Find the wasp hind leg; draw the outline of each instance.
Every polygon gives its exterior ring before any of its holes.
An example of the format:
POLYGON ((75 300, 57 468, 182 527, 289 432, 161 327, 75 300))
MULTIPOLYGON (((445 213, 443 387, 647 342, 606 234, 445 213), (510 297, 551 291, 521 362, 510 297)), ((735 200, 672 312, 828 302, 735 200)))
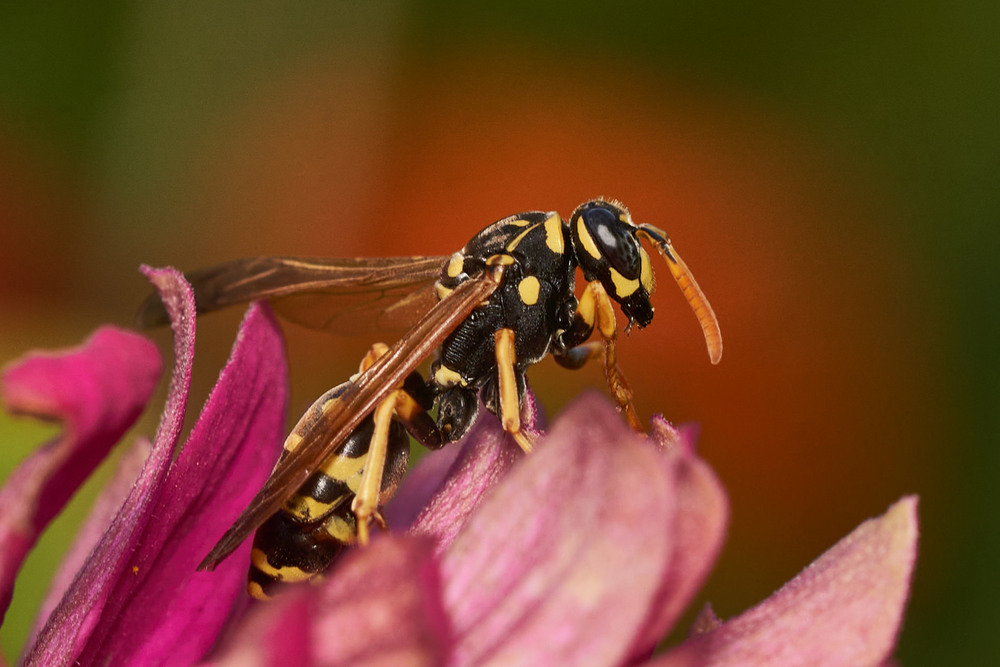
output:
POLYGON ((369 540, 368 523, 372 519, 383 529, 388 527, 379 511, 383 475, 389 440, 389 429, 395 413, 398 389, 379 404, 373 415, 375 425, 368 451, 364 470, 359 487, 352 502, 351 509, 357 520, 357 539, 360 544, 365 545, 369 540))
POLYGON ((530 454, 533 449, 533 439, 521 429, 520 418, 520 391, 518 386, 515 366, 516 360, 514 331, 508 328, 503 328, 496 331, 495 336, 495 353, 498 370, 498 382, 497 386, 499 414, 503 428, 512 436, 523 451, 530 454))
POLYGON ((610 393, 632 428, 638 431, 643 430, 632 400, 632 392, 625 376, 617 362, 617 324, 611 300, 600 281, 591 281, 583 292, 570 330, 564 334, 561 345, 557 343, 552 352, 557 363, 567 368, 578 369, 591 359, 603 358, 606 380, 610 393), (595 329, 602 340, 583 343, 595 329))
MULTIPOLYGON (((423 445, 430 449, 438 449, 444 444, 440 430, 427 412, 433 404, 433 396, 420 374, 413 371, 402 385, 379 403, 372 415, 374 425, 367 452, 365 464, 357 490, 351 504, 351 510, 356 519, 357 541, 363 545, 369 542, 369 521, 373 520, 383 530, 389 528, 379 510, 393 495, 401 479, 402 471, 395 465, 389 472, 390 477, 386 479, 386 462, 397 449, 408 447, 408 439, 405 443, 400 438, 405 436, 400 424, 423 445)), ((362 372, 378 359, 386 350, 385 345, 375 344, 360 365, 362 372)))

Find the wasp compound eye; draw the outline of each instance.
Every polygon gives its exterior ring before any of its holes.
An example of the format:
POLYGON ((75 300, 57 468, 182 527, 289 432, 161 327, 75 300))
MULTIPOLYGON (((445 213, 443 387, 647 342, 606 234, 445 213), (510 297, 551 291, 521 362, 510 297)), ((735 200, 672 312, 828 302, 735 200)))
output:
POLYGON ((592 255, 595 248, 600 257, 594 256, 596 260, 604 259, 614 269, 624 277, 631 280, 639 277, 641 266, 641 259, 638 243, 634 235, 634 228, 620 219, 612 210, 601 206, 582 210, 580 217, 588 233, 589 239, 594 248, 584 247, 592 255))

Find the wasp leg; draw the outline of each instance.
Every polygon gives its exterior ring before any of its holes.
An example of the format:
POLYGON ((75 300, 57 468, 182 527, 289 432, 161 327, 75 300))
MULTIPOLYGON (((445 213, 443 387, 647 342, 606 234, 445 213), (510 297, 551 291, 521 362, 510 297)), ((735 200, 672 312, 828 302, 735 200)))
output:
POLYGON ((498 387, 500 414, 503 429, 512 435, 517 443, 527 454, 533 450, 533 441, 521 430, 520 419, 520 404, 515 373, 515 339, 513 330, 506 328, 501 328, 495 332, 495 352, 498 369, 498 387))
POLYGON ((362 359, 359 365, 359 374, 367 370, 380 358, 385 355, 389 348, 384 342, 377 342, 372 344, 368 351, 362 359))
MULTIPOLYGON (((432 449, 440 448, 444 442, 436 424, 427 412, 433 405, 433 397, 419 373, 413 372, 406 379, 401 386, 379 404, 373 414, 374 427, 368 448, 364 470, 351 508, 356 520, 358 543, 367 544, 369 519, 373 519, 384 531, 389 527, 377 508, 392 495, 398 483, 399 479, 389 478, 387 487, 383 489, 386 459, 390 444, 390 429, 394 419, 398 419, 410 434, 426 447, 432 449)), ((385 343, 374 343, 361 362, 359 372, 364 372, 389 350, 385 343)))
POLYGON ((557 347, 553 349, 553 358, 558 364, 567 369, 576 370, 581 368, 588 362, 599 358, 603 359, 605 354, 603 341, 594 341, 587 343, 581 344, 564 351, 560 351, 557 347))
POLYGON ((435 394, 420 374, 415 371, 406 378, 401 390, 397 392, 396 416, 406 429, 420 444, 429 449, 435 450, 444 446, 445 440, 436 422, 428 413, 434 406, 435 394))
POLYGON ((643 431, 642 425, 634 408, 631 389, 623 372, 617 363, 617 350, 616 346, 617 324, 612 303, 600 281, 590 281, 581 296, 572 327, 565 338, 571 344, 555 347, 553 351, 556 361, 565 367, 574 369, 579 368, 588 360, 603 356, 606 380, 611 394, 631 426, 636 430, 643 431), (576 345, 586 339, 596 329, 602 341, 576 345))
POLYGON ((369 519, 373 518, 380 526, 385 527, 385 523, 378 511, 379 499, 389 439, 389 429, 395 412, 398 390, 379 403, 373 415, 374 428, 366 459, 365 467, 358 490, 352 503, 351 509, 357 520, 357 532, 358 542, 363 545, 367 544, 369 539, 368 528, 369 519))
MULTIPOLYGON (((414 370, 404 381, 401 387, 396 393, 395 413, 409 433, 427 449, 439 449, 445 444, 437 424, 427 413, 433 407, 435 396, 419 373, 414 370)), ((372 345, 360 364, 358 373, 363 373, 388 351, 388 347, 385 343, 377 342, 372 345)))

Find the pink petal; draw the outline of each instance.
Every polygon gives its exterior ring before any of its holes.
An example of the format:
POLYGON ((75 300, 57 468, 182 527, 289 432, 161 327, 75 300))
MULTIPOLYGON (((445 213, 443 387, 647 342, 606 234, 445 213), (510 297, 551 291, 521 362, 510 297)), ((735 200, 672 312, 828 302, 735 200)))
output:
MULTIPOLYGON (((510 436, 504 432, 497 418, 482 409, 480 416, 464 438, 461 451, 451 468, 446 479, 412 524, 410 532, 416 535, 425 535, 434 537, 441 551, 448 547, 462 528, 470 514, 480 503, 488 492, 502 479, 513 464, 524 456, 523 452, 510 436)), ((408 494, 399 500, 415 505, 422 499, 408 494)), ((422 493, 431 485, 425 484, 422 493)))
POLYGON ((72 584, 39 633, 35 644, 26 657, 25 664, 70 664, 76 660, 98 626, 105 606, 108 602, 117 581, 125 572, 130 551, 137 542, 149 517, 156 493, 166 475, 183 422, 194 352, 194 299, 189 287, 178 272, 171 270, 146 270, 146 274, 158 289, 170 316, 174 334, 174 364, 166 405, 151 454, 133 488, 115 518, 72 584))
MULTIPOLYGON (((152 445, 146 438, 139 438, 134 444, 118 461, 114 475, 101 491, 86 519, 78 531, 70 548, 54 576, 37 616, 36 623, 44 622, 52 613, 64 596, 75 578, 78 571, 82 569, 91 552, 103 535, 129 494, 151 451, 152 445)), ((35 626, 26 645, 30 647, 43 627, 35 626)))
POLYGON ((213 646, 234 605, 242 603, 248 546, 212 573, 195 573, 195 566, 267 476, 280 449, 284 420, 286 376, 281 335, 267 307, 255 306, 248 311, 230 359, 178 458, 172 462, 190 375, 190 346, 193 342, 194 310, 188 287, 174 271, 156 271, 150 277, 165 288, 172 321, 187 326, 178 338, 178 365, 164 418, 150 457, 127 501, 42 633, 30 660, 40 665, 77 658, 81 664, 190 664, 213 646), (169 304, 183 304, 179 311, 169 304))
POLYGON ((917 537, 917 498, 910 495, 897 502, 881 517, 864 522, 766 601, 716 628, 691 639, 656 663, 660 667, 684 665, 874 665, 885 663, 893 651, 901 623, 916 557, 917 537))
POLYGON ((392 530, 406 530, 410 528, 434 494, 442 485, 462 451, 462 446, 458 443, 453 443, 439 450, 429 452, 423 456, 418 464, 406 474, 396 493, 383 512, 383 516, 392 530))
POLYGON ((0 615, 6 611, 10 601, 14 579, 27 553, 34 545, 41 532, 138 417, 155 388, 162 366, 158 351, 151 342, 133 333, 111 327, 102 327, 82 347, 55 354, 34 353, 3 371, 3 399, 10 411, 61 421, 65 424, 64 433, 38 450, 12 473, 0 496, 0 615))
POLYGON ((279 454, 284 435, 287 389, 287 374, 280 331, 267 305, 254 305, 246 315, 231 356, 162 489, 154 521, 149 523, 131 560, 142 576, 126 575, 126 584, 118 589, 120 609, 106 629, 110 641, 100 646, 92 644, 82 656, 106 664, 146 664, 165 661, 175 664, 188 664, 200 658, 213 646, 234 605, 245 602, 245 582, 250 546, 249 540, 213 572, 196 572, 197 565, 265 481, 279 454))
MULTIPOLYGON (((493 488, 510 468, 523 454, 512 438, 504 433, 497 418, 489 413, 480 402, 480 412, 475 424, 461 441, 424 457, 419 466, 407 476, 387 510, 386 518, 392 526, 410 527, 412 533, 433 536, 438 540, 439 550, 443 550, 454 538, 468 517, 489 490, 493 488)), ((530 388, 525 395, 521 410, 522 431, 538 438, 541 420, 540 409, 530 388)))
POLYGON ((651 439, 660 445, 671 483, 678 500, 678 510, 671 525, 663 527, 674 536, 674 549, 661 580, 654 609, 633 648, 632 655, 648 655, 679 618, 709 575, 723 546, 728 524, 728 500, 721 483, 711 468, 695 455, 694 445, 697 429, 690 427, 676 429, 660 416, 654 416, 651 425, 651 439))
POLYGON ((659 452, 625 426, 617 412, 601 398, 591 394, 574 402, 540 441, 536 452, 519 463, 477 510, 442 557, 445 607, 453 621, 456 643, 451 661, 458 664, 477 664, 487 661, 512 664, 616 664, 626 660, 636 636, 651 612, 672 548, 672 536, 664 527, 672 525, 677 504, 659 452))
POLYGON ((440 579, 431 541, 401 536, 389 536, 347 556, 330 579, 318 586, 291 590, 265 605, 258 605, 230 640, 214 665, 343 665, 349 667, 369 665, 404 666, 441 665, 447 647, 449 626, 440 601, 440 579))

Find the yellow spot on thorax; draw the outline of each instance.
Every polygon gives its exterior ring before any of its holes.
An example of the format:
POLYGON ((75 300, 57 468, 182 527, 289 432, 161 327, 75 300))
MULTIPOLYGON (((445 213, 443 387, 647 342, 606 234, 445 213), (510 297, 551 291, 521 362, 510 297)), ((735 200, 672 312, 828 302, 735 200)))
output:
POLYGON ((549 218, 545 221, 544 226, 546 234, 546 244, 551 251, 558 255, 563 254, 565 245, 563 231, 563 225, 562 220, 558 213, 552 213, 549 218))
POLYGON ((520 297, 523 303, 530 306, 536 304, 538 300, 540 291, 540 284, 538 279, 534 276, 527 276, 518 283, 518 289, 520 297))
POLYGON ((447 266, 446 273, 449 277, 454 278, 458 277, 461 274, 464 267, 464 255, 459 252, 455 252, 451 257, 447 266))
POLYGON ((489 266, 509 266, 514 264, 515 260, 511 255, 503 254, 496 254, 487 258, 486 263, 489 266))
POLYGON ((506 245, 505 249, 509 252, 514 251, 523 238, 532 231, 540 225, 536 224, 527 228, 516 236, 506 245))

